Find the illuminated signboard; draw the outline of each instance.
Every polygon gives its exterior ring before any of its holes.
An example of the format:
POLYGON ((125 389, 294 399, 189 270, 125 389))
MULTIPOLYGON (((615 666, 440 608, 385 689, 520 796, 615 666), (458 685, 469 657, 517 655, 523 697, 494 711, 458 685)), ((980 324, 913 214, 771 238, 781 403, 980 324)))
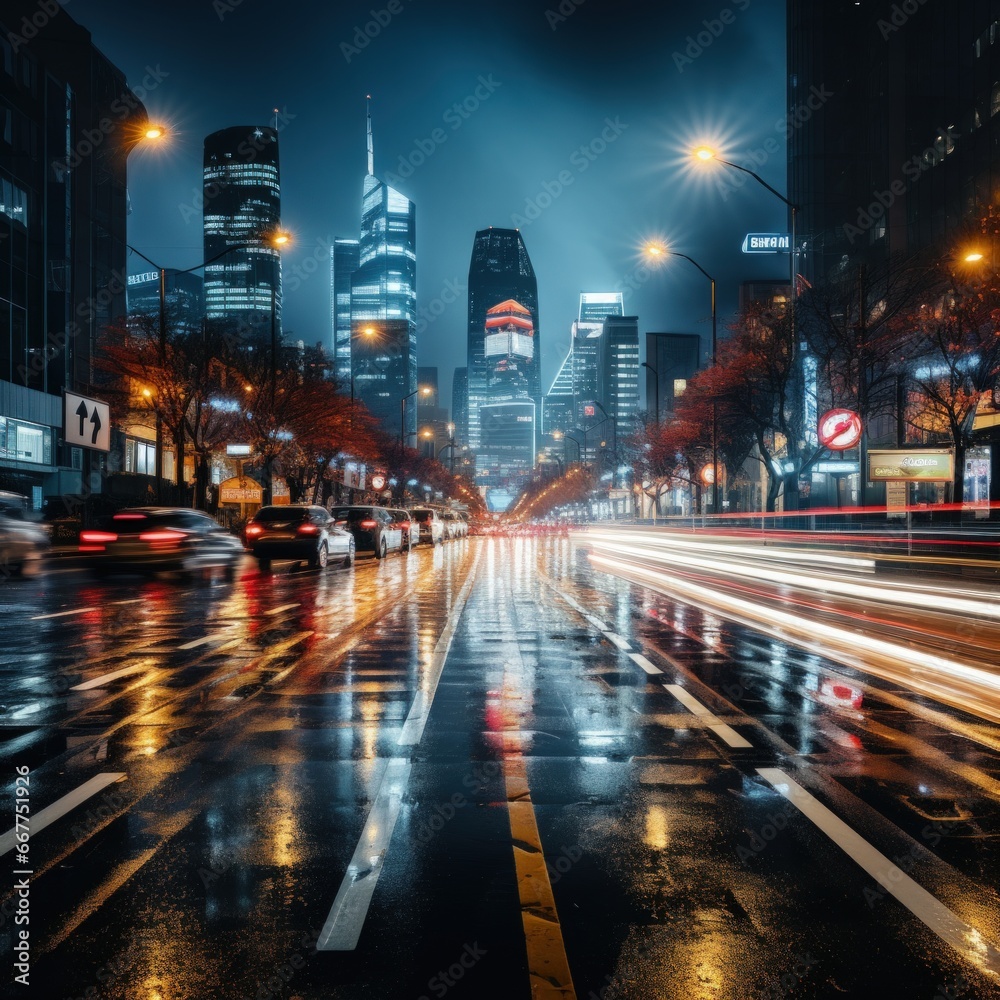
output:
POLYGON ((952 482, 954 478, 954 454, 951 450, 931 449, 909 449, 907 450, 870 450, 868 454, 868 478, 873 481, 891 481, 895 480, 933 482, 952 482))
POLYGON ((151 271, 127 276, 127 283, 129 286, 154 282, 158 282, 160 278, 159 272, 155 271, 151 271))
POLYGON ((750 233, 745 236, 742 246, 742 253, 773 253, 788 252, 790 248, 790 236, 786 234, 774 234, 750 233))

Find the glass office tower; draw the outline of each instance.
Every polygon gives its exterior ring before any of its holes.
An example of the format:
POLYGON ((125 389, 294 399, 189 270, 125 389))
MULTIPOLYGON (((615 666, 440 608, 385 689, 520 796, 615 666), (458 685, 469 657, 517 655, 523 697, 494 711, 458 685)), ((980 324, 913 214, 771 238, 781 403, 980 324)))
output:
POLYGON ((331 347, 335 361, 335 371, 339 382, 345 386, 349 385, 351 373, 351 278, 359 265, 360 245, 358 240, 337 238, 331 248, 331 347))

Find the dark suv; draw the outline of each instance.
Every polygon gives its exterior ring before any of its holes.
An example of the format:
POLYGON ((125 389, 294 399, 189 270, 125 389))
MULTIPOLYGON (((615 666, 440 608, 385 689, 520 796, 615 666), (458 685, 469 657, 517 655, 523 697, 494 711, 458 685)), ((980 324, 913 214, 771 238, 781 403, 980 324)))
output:
POLYGON ((339 558, 344 566, 350 566, 353 561, 355 545, 350 533, 338 528, 323 507, 311 505, 269 505, 259 509, 245 528, 246 546, 258 560, 261 570, 269 570, 272 559, 291 559, 308 562, 311 568, 325 568, 331 558, 339 558))
POLYGON ((353 535, 357 551, 373 551, 376 558, 384 558, 389 551, 402 550, 404 543, 401 525, 386 508, 377 506, 345 506, 331 508, 331 515, 338 527, 345 529, 353 535))

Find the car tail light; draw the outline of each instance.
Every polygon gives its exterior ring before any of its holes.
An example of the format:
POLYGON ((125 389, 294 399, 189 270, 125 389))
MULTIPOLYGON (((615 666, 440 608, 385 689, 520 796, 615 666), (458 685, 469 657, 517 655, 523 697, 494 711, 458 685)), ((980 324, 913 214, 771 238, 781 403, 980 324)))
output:
POLYGON ((127 520, 145 520, 148 515, 140 513, 129 513, 125 512, 113 515, 112 519, 116 521, 127 520))
POLYGON ((377 521, 373 520, 364 520, 360 522, 360 527, 367 529, 372 529, 377 527, 377 521))
POLYGON ((297 533, 301 535, 313 535, 318 534, 319 530, 317 525, 307 522, 299 526, 297 533))
POLYGON ((160 547, 171 547, 178 544, 185 537, 183 533, 168 529, 162 529, 139 533, 139 541, 148 543, 155 548, 160 547))
POLYGON ((79 540, 80 541, 79 550, 85 552, 95 552, 104 551, 105 544, 116 541, 118 537, 117 533, 95 530, 86 530, 81 532, 79 540))
POLYGON ((404 530, 409 530, 412 524, 408 521, 400 522, 400 527, 404 530))
POLYGON ((264 529, 260 524, 251 524, 246 527, 245 533, 249 537, 255 537, 263 533, 264 529))

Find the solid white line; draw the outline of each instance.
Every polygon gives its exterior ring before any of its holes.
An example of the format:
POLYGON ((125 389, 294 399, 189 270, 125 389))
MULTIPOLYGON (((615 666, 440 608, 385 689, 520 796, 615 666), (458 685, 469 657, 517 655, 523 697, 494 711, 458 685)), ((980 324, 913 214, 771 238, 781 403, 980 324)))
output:
POLYGON ((603 632, 609 629, 608 625, 597 617, 585 612, 584 616, 594 627, 603 632))
POLYGON ((711 724, 707 727, 718 735, 729 746, 733 748, 752 748, 753 745, 731 727, 728 724, 719 723, 715 724, 711 724))
POLYGON ((405 758, 391 758, 385 768, 379 788, 353 856, 317 942, 317 951, 351 951, 356 948, 398 816, 408 781, 411 764, 405 758))
POLYGON ((629 657, 642 669, 648 674, 653 675, 659 675, 663 673, 661 669, 657 667, 647 658, 643 654, 629 652, 629 657))
POLYGON ((981 930, 966 923, 900 869, 779 768, 757 768, 758 773, 861 867, 930 929, 972 963, 985 972, 1000 974, 1000 953, 984 936, 981 930))
POLYGON ((610 631, 602 630, 605 637, 612 641, 617 648, 624 651, 628 651, 632 648, 629 643, 616 633, 610 631))
POLYGON ((202 645, 228 637, 230 633, 228 631, 224 632, 220 632, 208 635, 196 640, 191 641, 176 647, 179 650, 188 650, 196 648, 202 645))
POLYGON ((137 598, 133 599, 128 599, 109 602, 113 605, 126 605, 136 603, 140 603, 145 599, 141 598, 137 598))
POLYGON ((100 676, 72 687, 70 690, 79 691, 88 690, 99 687, 125 676, 139 672, 146 668, 142 665, 136 664, 105 675, 100 676))
POLYGON ((85 607, 66 611, 33 616, 30 620, 39 620, 50 619, 91 612, 98 609, 94 607, 85 607))
POLYGON ((674 684, 663 684, 664 688, 672 694, 690 711, 701 718, 710 720, 717 722, 716 716, 705 706, 696 699, 685 689, 682 686, 674 684))
POLYGON ((420 741, 430 710, 447 656, 462 613, 467 602, 478 567, 480 556, 477 551, 476 560, 452 608, 444 628, 437 642, 431 657, 424 682, 418 690, 402 728, 398 743, 401 747, 416 745, 420 741))
POLYGON ((302 605, 299 603, 292 603, 270 609, 264 613, 270 616, 279 614, 285 611, 293 609, 302 605))
MULTIPOLYGON (((360 839, 317 942, 317 951, 352 951, 357 946, 407 785, 411 766, 407 758, 393 757, 388 762, 360 839)), ((482 549, 480 549, 450 612, 444 628, 436 644, 427 667, 424 682, 415 697, 400 733, 398 745, 403 748, 418 744, 422 736, 447 655, 478 570, 482 549)))
MULTIPOLYGON (((92 778, 76 789, 29 817, 29 833, 33 836, 106 787, 125 777, 125 773, 102 773, 92 778)), ((0 836, 0 856, 12 850, 15 845, 15 827, 0 836)))

